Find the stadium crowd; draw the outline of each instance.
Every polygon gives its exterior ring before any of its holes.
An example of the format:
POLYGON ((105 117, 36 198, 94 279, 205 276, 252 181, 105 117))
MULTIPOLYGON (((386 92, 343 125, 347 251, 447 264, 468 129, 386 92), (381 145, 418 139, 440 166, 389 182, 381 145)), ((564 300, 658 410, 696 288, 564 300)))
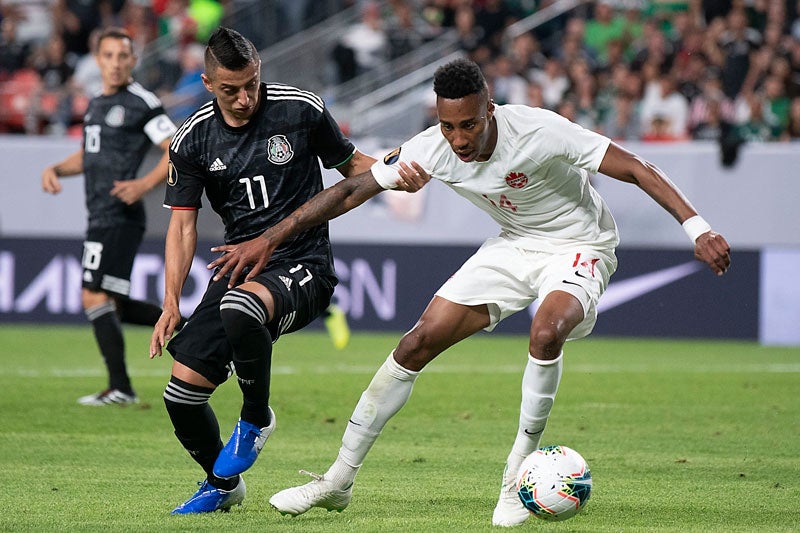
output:
MULTIPOLYGON (((511 37, 509 25, 553 4, 556 0, 349 0, 314 2, 307 0, 274 0, 269 3, 283 38, 353 4, 361 10, 361 19, 349 28, 329 57, 338 84, 413 50, 450 29, 456 30, 461 48, 484 69, 496 103, 520 103, 552 109, 578 123, 617 140, 667 141, 705 138, 731 144, 753 141, 786 141, 800 139, 800 0, 600 0, 589 2, 530 31, 511 37)), ((98 88, 99 76, 91 54, 93 37, 100 27, 121 26, 132 35, 141 60, 136 79, 161 96, 172 118, 179 122, 210 96, 197 82, 202 71, 202 48, 210 32, 222 22, 237 26, 227 18, 238 12, 241 25, 256 20, 247 11, 260 3, 247 0, 0 0, 0 132, 78 134, 87 99, 98 88), (159 53, 146 53, 159 40, 159 53)))

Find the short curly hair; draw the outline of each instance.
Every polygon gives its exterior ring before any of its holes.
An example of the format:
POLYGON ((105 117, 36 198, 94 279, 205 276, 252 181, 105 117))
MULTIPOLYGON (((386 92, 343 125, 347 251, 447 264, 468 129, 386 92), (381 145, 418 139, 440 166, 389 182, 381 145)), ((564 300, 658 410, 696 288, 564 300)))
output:
POLYGON ((458 99, 470 95, 488 91, 488 85, 478 65, 473 61, 466 59, 457 59, 438 68, 434 75, 434 92, 439 97, 449 99, 458 99))

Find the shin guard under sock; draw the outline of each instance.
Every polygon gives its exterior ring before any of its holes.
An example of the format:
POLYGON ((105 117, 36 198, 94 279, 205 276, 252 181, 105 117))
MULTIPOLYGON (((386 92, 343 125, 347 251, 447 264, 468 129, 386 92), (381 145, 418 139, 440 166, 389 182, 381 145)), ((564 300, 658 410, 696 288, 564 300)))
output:
POLYGON ((265 325, 267 318, 267 311, 261 299, 255 294, 239 289, 232 289, 223 296, 220 305, 220 316, 230 344, 233 348, 233 361, 239 386, 242 392, 243 400, 240 418, 261 428, 269 425, 270 417, 268 408, 271 372, 272 338, 265 325))

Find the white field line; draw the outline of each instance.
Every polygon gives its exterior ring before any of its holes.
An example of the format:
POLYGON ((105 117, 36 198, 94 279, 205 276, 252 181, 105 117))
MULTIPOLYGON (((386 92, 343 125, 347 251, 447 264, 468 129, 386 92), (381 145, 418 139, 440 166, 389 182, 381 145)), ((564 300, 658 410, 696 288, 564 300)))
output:
MULTIPOLYGON (((585 374, 652 373, 679 374, 720 374, 739 373, 746 374, 769 373, 800 373, 800 363, 761 363, 706 365, 696 365, 677 368, 655 364, 651 365, 635 364, 630 365, 616 364, 579 364, 571 365, 566 361, 565 372, 585 374)), ((0 376, 30 378, 62 377, 75 378, 106 376, 105 369, 101 367, 41 367, 36 369, 6 365, 0 368, 0 376)), ((305 366, 275 365, 272 370, 272 375, 291 375, 314 374, 320 375, 337 374, 372 375, 377 369, 377 365, 343 365, 324 365, 311 368, 305 366)), ((435 363, 423 371, 427 374, 522 374, 522 365, 462 365, 443 363, 435 363)), ((151 370, 129 369, 132 376, 150 377, 169 376, 169 368, 155 368, 151 370)))

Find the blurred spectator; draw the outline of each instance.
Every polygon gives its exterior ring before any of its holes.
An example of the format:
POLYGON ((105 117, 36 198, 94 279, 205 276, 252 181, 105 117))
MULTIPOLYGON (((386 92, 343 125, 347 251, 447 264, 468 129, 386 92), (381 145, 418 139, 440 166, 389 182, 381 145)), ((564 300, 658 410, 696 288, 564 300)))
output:
POLYGON ((621 42, 625 36, 626 27, 625 29, 626 22, 622 17, 615 14, 612 0, 600 0, 595 4, 594 13, 594 17, 586 22, 584 37, 584 42, 593 52, 599 62, 604 63, 607 61, 607 53, 608 43, 612 41, 617 41, 621 42))
POLYGON ((696 137, 695 131, 702 124, 712 122, 710 115, 710 107, 715 106, 714 112, 718 113, 720 122, 734 123, 736 119, 736 111, 734 102, 726 96, 722 90, 722 84, 717 72, 712 70, 707 73, 701 85, 702 91, 700 94, 691 100, 689 109, 688 128, 693 137, 696 137))
POLYGON ((102 89, 102 77, 100 69, 95 57, 99 35, 103 31, 97 27, 90 35, 90 52, 80 57, 76 63, 74 72, 72 78, 72 82, 75 94, 79 94, 88 97, 93 97, 100 93, 102 89))
POLYGON ((528 98, 527 92, 528 88, 528 84, 526 80, 514 71, 512 62, 510 57, 505 55, 500 55, 485 69, 487 77, 492 85, 492 96, 494 101, 499 104, 525 104, 528 98))
POLYGON ((596 63, 592 51, 584 45, 585 22, 582 18, 570 18, 567 22, 561 41, 561 45, 553 54, 565 67, 574 61, 579 60, 583 60, 592 66, 596 63))
POLYGON ((502 39, 504 29, 515 20, 514 14, 503 0, 483 0, 483 2, 475 2, 475 17, 476 25, 481 28, 483 34, 481 40, 480 45, 486 45, 492 51, 493 55, 501 52, 502 48, 502 39))
POLYGON ((750 93, 743 98, 746 103, 748 117, 737 128, 737 134, 742 140, 750 142, 761 142, 774 140, 775 125, 765 113, 765 103, 758 93, 750 93))
POLYGON ((0 81, 9 78, 13 72, 28 66, 31 50, 29 43, 21 41, 18 37, 16 20, 12 17, 4 17, 0 23, 0 81))
POLYGON ((641 115, 643 136, 660 140, 673 140, 687 138, 688 102, 677 90, 674 78, 671 73, 662 73, 655 82, 648 85, 645 90, 645 94, 641 104, 641 115))
POLYGON ((684 57, 679 56, 675 63, 674 70, 678 90, 689 102, 702 93, 702 87, 705 76, 709 69, 709 65, 705 55, 701 52, 697 52, 684 57))
POLYGON ((308 14, 309 0, 278 0, 277 4, 286 36, 295 34, 308 26, 307 15, 308 14))
POLYGON ((600 128, 604 135, 616 141, 641 140, 641 123, 639 115, 638 100, 624 92, 620 92, 613 100, 610 108, 600 128))
POLYGON ((660 70, 665 71, 672 68, 675 52, 674 47, 661 30, 655 20, 648 20, 644 23, 642 37, 643 43, 634 53, 631 63, 634 70, 640 70, 645 63, 650 63, 658 66, 660 70))
POLYGON ((64 134, 71 122, 72 114, 72 106, 71 79, 74 69, 68 60, 65 42, 59 34, 53 34, 43 48, 38 50, 34 59, 34 65, 42 82, 42 92, 39 99, 41 119, 46 123, 46 130, 51 133, 64 134))
POLYGON ((800 97, 794 97, 791 101, 788 122, 786 129, 781 135, 781 140, 786 141, 800 141, 800 97))
POLYGON ((724 61, 722 67, 723 90, 729 98, 734 98, 739 94, 750 67, 750 53, 758 48, 761 42, 761 36, 759 32, 747 26, 747 18, 745 12, 740 8, 731 10, 727 16, 727 29, 721 36, 720 47, 724 54, 724 61))
POLYGON ((472 59, 479 63, 484 63, 491 56, 488 47, 482 47, 483 53, 478 54, 477 52, 481 47, 481 43, 483 39, 483 30, 476 25, 474 9, 467 5, 462 5, 455 11, 454 20, 455 27, 458 36, 459 48, 469 54, 472 59))
POLYGON ((120 13, 118 26, 122 27, 130 36, 132 45, 136 54, 140 57, 145 56, 146 47, 158 38, 159 34, 158 23, 158 18, 156 14, 146 1, 138 0, 128 0, 124 5, 120 13))
POLYGON ((384 26, 380 5, 374 1, 367 1, 362 5, 361 21, 348 28, 345 34, 333 51, 333 56, 338 68, 339 82, 347 81, 382 64, 386 58, 387 54, 388 41, 384 26))
POLYGON ((91 52, 89 46, 90 35, 93 30, 104 25, 103 14, 111 15, 111 6, 108 0, 53 0, 53 14, 54 32, 62 37, 66 54, 72 56, 74 62, 79 57, 91 52))
POLYGON ((773 137, 778 138, 783 130, 788 126, 789 117, 790 99, 786 96, 782 80, 777 75, 768 75, 764 82, 762 91, 764 96, 765 107, 765 111, 769 116, 769 120, 773 125, 773 137))
POLYGON ((410 0, 400 0, 393 3, 393 10, 386 29, 388 45, 388 59, 392 60, 407 54, 418 48, 430 38, 430 33, 424 20, 417 16, 412 7, 410 0))
POLYGON ((570 85, 569 80, 564 72, 561 62, 555 58, 548 58, 545 62, 543 70, 534 70, 531 74, 531 79, 541 87, 544 104, 548 109, 554 110, 562 99, 570 85))
POLYGON ((17 22, 17 37, 20 42, 35 45, 45 42, 53 30, 52 4, 53 0, 1 0, 0 4, 4 18, 11 18, 17 22))
POLYGON ((510 50, 506 53, 512 61, 514 71, 526 78, 530 76, 532 69, 542 69, 547 59, 542 52, 538 41, 534 35, 530 32, 526 32, 521 34, 514 38, 511 44, 510 50))
POLYGON ((196 41, 198 29, 198 24, 190 12, 190 0, 169 0, 158 19, 159 36, 167 37, 175 46, 180 47, 196 41))
POLYGON ((723 100, 720 98, 708 100, 705 105, 705 113, 702 121, 696 125, 692 132, 691 139, 698 140, 707 140, 720 141, 729 131, 732 125, 723 115, 722 104, 723 100))
POLYGON ((530 82, 527 86, 527 93, 526 91, 527 98, 526 105, 533 107, 546 108, 544 101, 542 89, 540 85, 534 82, 530 82))
POLYGON ((204 70, 204 60, 205 46, 199 43, 192 43, 181 49, 181 67, 183 73, 172 90, 162 96, 162 101, 174 122, 181 123, 193 112, 206 102, 210 101, 214 96, 205 88, 201 76, 204 70))

